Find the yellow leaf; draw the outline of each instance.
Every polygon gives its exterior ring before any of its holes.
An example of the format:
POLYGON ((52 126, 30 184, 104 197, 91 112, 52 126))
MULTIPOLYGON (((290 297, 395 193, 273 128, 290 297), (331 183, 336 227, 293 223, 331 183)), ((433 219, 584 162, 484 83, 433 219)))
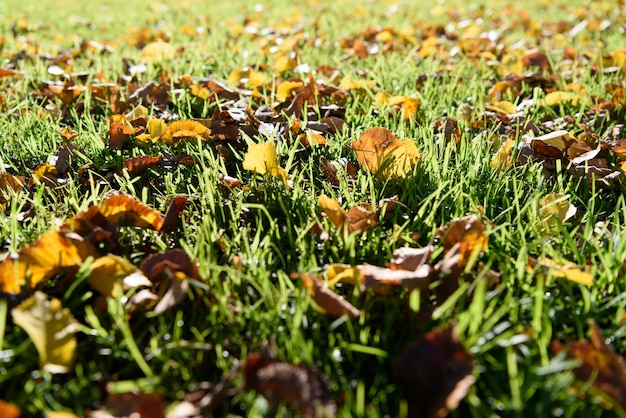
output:
POLYGON ((231 72, 229 76, 229 82, 234 85, 241 85, 253 89, 257 89, 267 84, 271 81, 269 77, 262 73, 250 67, 241 67, 243 68, 236 69, 231 72))
POLYGON ((179 121, 172 122, 161 136, 161 140, 168 145, 174 145, 184 139, 200 139, 204 140, 209 138, 211 130, 199 122, 192 120, 181 120, 179 121))
POLYGON ((358 267, 352 266, 348 264, 339 264, 335 263, 330 265, 326 272, 326 276, 330 285, 333 285, 340 282, 348 284, 355 285, 359 284, 362 280, 362 276, 361 272, 358 267))
POLYGON ((506 101, 498 101, 484 107, 488 110, 499 113, 507 114, 508 115, 517 113, 517 108, 513 103, 506 101))
POLYGON ((291 54, 287 55, 282 55, 277 57, 274 61, 274 71, 277 73, 282 73, 286 71, 293 70, 297 66, 297 62, 294 55, 291 54))
POLYGON ((347 215, 345 211, 336 200, 329 197, 325 195, 320 195, 318 199, 318 203, 321 209, 328 217, 335 226, 337 228, 341 228, 345 223, 347 215))
POLYGON ((541 136, 533 138, 533 141, 541 141, 547 145, 556 148, 560 151, 564 151, 575 141, 572 135, 568 131, 564 130, 557 130, 541 136))
POLYGON ((542 271, 551 272, 553 277, 566 279, 579 284, 587 286, 591 286, 593 282, 593 274, 590 272, 584 271, 577 265, 571 262, 565 261, 560 261, 549 259, 543 259, 536 261, 542 271))
POLYGON ((291 98, 293 90, 303 86, 303 82, 289 81, 285 81, 280 84, 276 90, 276 99, 280 102, 284 102, 291 98))
POLYGON ((70 412, 58 411, 46 411, 45 414, 45 418, 79 418, 74 414, 70 412))
POLYGON ((515 141, 511 139, 507 139, 507 140, 503 142, 500 148, 496 154, 493 158, 490 164, 491 168, 498 169, 502 169, 507 166, 511 164, 511 158, 510 154, 513 147, 515 143, 515 141))
POLYGON ((74 335, 78 330, 78 325, 68 309, 62 307, 60 300, 56 299, 48 300, 47 295, 39 290, 11 311, 14 323, 24 329, 34 344, 39 354, 40 364, 43 369, 51 373, 68 373, 73 363, 76 346, 76 339, 74 335))
POLYGON ((576 92, 572 91, 554 91, 546 95, 543 100, 540 101, 540 105, 552 107, 555 106, 571 104, 573 106, 578 106, 580 99, 580 94, 576 92))
POLYGON ((285 183, 287 180, 287 174, 285 170, 279 166, 277 161, 276 146, 274 142, 271 141, 267 143, 259 143, 250 145, 244 157, 243 168, 246 170, 254 171, 260 174, 269 174, 275 177, 280 177, 285 183))
POLYGON ((574 216, 577 212, 577 208, 569 202, 569 195, 565 195, 553 193, 544 196, 540 202, 539 215, 542 228, 548 229, 554 226, 558 220, 562 223, 574 216))
POLYGON ((98 258, 91 264, 91 272, 87 280, 94 289, 106 296, 115 296, 124 283, 124 289, 140 285, 151 286, 151 283, 140 270, 127 260, 121 257, 110 254, 109 255, 98 258))
POLYGON ((158 41, 147 44, 142 50, 141 53, 141 60, 146 63, 153 63, 158 62, 163 60, 172 59, 176 57, 177 53, 177 49, 172 45, 168 43, 162 41, 158 41))
POLYGON ((339 88, 345 90, 370 90, 376 86, 376 81, 370 80, 357 80, 353 79, 350 75, 347 75, 340 81, 339 88))
POLYGON ((0 263, 0 283, 2 292, 19 293, 22 285, 26 284, 28 288, 33 288, 43 281, 51 278, 66 269, 80 266, 88 256, 98 256, 98 251, 94 246, 77 234, 66 231, 51 231, 43 235, 33 244, 18 251, 16 255, 7 258, 0 263))

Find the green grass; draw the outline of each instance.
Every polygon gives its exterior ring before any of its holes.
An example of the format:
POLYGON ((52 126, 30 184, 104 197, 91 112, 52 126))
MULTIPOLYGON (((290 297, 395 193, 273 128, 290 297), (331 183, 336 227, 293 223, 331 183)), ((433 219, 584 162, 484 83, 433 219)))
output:
MULTIPOLYGON (((129 193, 163 213, 173 195, 189 196, 181 230, 169 235, 123 228, 121 238, 127 259, 138 265, 147 253, 182 247, 198 263, 201 281, 193 282, 187 299, 164 315, 128 314, 121 300, 110 298, 104 306, 94 306, 96 294, 86 282, 90 269, 84 265, 70 287, 47 286, 46 293, 60 299, 81 324, 75 368, 66 375, 52 375, 40 370, 37 353, 26 333, 12 322, 10 311, 22 296, 0 297, 0 399, 19 405, 25 416, 38 416, 47 411, 71 411, 80 417, 101 406, 108 392, 139 390, 162 393, 171 404, 208 383, 216 384, 250 353, 270 347, 280 360, 312 365, 330 378, 332 392, 342 399, 338 416, 403 416, 411 396, 395 382, 392 366, 404 347, 429 330, 454 322, 465 347, 475 355, 475 384, 452 416, 606 416, 607 412, 594 396, 579 397, 573 390, 575 363, 550 351, 551 341, 567 342, 589 337, 588 319, 597 321, 617 353, 626 353, 623 268, 626 258, 626 205, 622 185, 598 190, 563 169, 545 178, 538 164, 492 170, 494 123, 479 130, 464 126, 459 144, 447 144, 432 126, 443 115, 457 119, 460 105, 469 104, 480 114, 498 77, 497 68, 487 62, 472 62, 462 53, 447 60, 415 58, 419 44, 361 59, 343 59, 339 40, 358 36, 371 26, 419 29, 422 23, 450 24, 452 18, 398 1, 398 12, 386 18, 391 2, 373 2, 359 8, 353 1, 300 1, 288 6, 266 6, 263 13, 255 12, 253 1, 235 9, 228 3, 195 1, 147 3, 126 0, 58 7, 55 1, 41 0, 0 5, 0 68, 9 66, 26 40, 40 47, 32 60, 23 57, 15 66, 24 76, 0 78, 0 172, 29 176, 38 164, 47 162, 61 144, 60 130, 68 125, 80 133, 73 143, 83 151, 69 168, 69 182, 57 190, 41 185, 9 195, 0 225, 1 252, 14 252, 101 199, 111 187, 129 193), (71 71, 102 75, 117 84, 123 71, 123 57, 139 63, 141 50, 131 45, 134 30, 163 31, 183 51, 172 61, 150 65, 136 80, 141 86, 167 72, 172 83, 184 74, 227 81, 231 71, 246 65, 268 65, 271 77, 273 58, 261 52, 265 37, 233 36, 247 19, 260 28, 285 27, 302 35, 299 60, 314 69, 321 65, 333 65, 341 75, 377 81, 373 91, 353 92, 345 105, 348 130, 329 139, 328 144, 303 150, 292 137, 278 145, 278 156, 294 183, 290 189, 274 178, 258 176, 242 169, 244 143, 234 150, 235 157, 225 165, 216 152, 217 141, 183 143, 172 151, 191 155, 198 163, 173 169, 155 168, 138 177, 120 175, 121 161, 143 153, 157 155, 168 147, 160 143, 148 148, 107 149, 103 139, 108 137, 110 109, 86 93, 84 114, 70 106, 63 118, 48 114, 37 96, 41 80, 52 79, 41 56, 53 56, 79 45, 82 39, 111 43, 116 50, 110 54, 84 54, 75 58, 71 71), (398 246, 425 247, 435 232, 449 220, 478 212, 490 221, 488 249, 478 256, 482 266, 467 272, 474 279, 437 307, 429 296, 396 289, 386 294, 359 291, 344 283, 334 289, 363 312, 358 319, 334 318, 320 313, 299 280, 290 279, 291 272, 323 272, 330 263, 385 265, 398 246), (420 162, 409 178, 383 183, 361 168, 357 180, 342 179, 337 187, 323 181, 319 158, 357 160, 350 143, 368 128, 385 126, 402 139, 414 139, 421 154, 420 162), (316 200, 322 193, 339 200, 344 208, 397 195, 403 206, 363 234, 345 235, 322 215, 316 200), (527 270, 529 257, 568 260, 592 268, 595 283, 587 287, 527 270), (540 230, 539 201, 550 193, 568 194, 579 214, 547 235, 540 230), (415 119, 405 123, 399 115, 375 107, 376 91, 419 96, 420 106, 415 119), (109 175, 109 183, 83 185, 77 170, 91 161, 93 178, 109 175), (317 243, 310 230, 320 220, 332 239, 317 243), (220 175, 239 177, 247 187, 220 187, 220 175), (498 285, 490 288, 481 279, 489 268, 501 273, 498 285), (194 37, 180 31, 184 24, 205 29, 194 37), (33 211, 26 222, 18 221, 18 214, 31 207, 33 211), (425 74, 419 90, 415 79, 425 74)), ((563 2, 526 8, 517 3, 505 14, 504 2, 478 2, 459 6, 457 21, 484 16, 482 31, 495 30, 492 15, 512 24, 501 42, 509 46, 522 39, 524 51, 536 46, 549 51, 556 42, 548 24, 542 37, 523 32, 519 10, 527 10, 533 22, 572 22, 581 8, 563 2)), ((615 50, 623 42, 624 6, 620 15, 611 13, 612 25, 603 31, 588 29, 572 45, 591 56, 615 50)), ((590 95, 610 99, 603 86, 624 76, 595 73, 583 62, 576 62, 565 80, 580 83, 590 95)), ((235 390, 213 414, 252 416, 265 413, 260 394, 235 390)), ((173 90, 172 114, 181 119, 210 117, 218 106, 173 90)), ((535 124, 594 108, 583 102, 584 110, 570 106, 533 109, 529 117, 535 124)), ((599 2, 585 8, 590 23, 608 18, 599 2)), ((238 371, 230 385, 235 389, 243 387, 243 375, 238 371)), ((625 123, 622 115, 595 131, 601 137, 611 123, 625 123)), ((575 120, 566 127, 577 134, 583 132, 575 120)), ((524 86, 529 96, 542 97, 543 93, 524 86)), ((442 40, 448 50, 459 41, 442 40)), ((281 81, 297 74, 290 72, 278 76, 281 81)), ((266 97, 251 106, 273 103, 266 97)), ((436 258, 443 251, 436 243, 436 258)))

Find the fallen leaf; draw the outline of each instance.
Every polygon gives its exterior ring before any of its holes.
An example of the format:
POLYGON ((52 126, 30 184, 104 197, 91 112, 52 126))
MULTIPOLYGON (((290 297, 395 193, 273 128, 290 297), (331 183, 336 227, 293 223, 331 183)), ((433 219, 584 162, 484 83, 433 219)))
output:
POLYGON ((372 288, 378 290, 383 290, 389 286, 398 286, 410 289, 426 289, 431 282, 433 271, 432 267, 427 264, 417 266, 415 270, 406 270, 387 268, 366 264, 354 266, 343 264, 331 264, 326 271, 326 276, 330 284, 340 282, 360 286, 361 290, 372 288))
MULTIPOLYGON (((211 134, 211 130, 198 121, 190 120, 181 120, 179 121, 175 121, 168 125, 164 133, 160 136, 160 140, 169 145, 175 145, 183 140, 194 139, 199 139, 203 141, 209 138, 211 134)), ((159 126, 154 126, 155 132, 156 133, 162 128, 159 126)))
POLYGON ((199 279, 199 275, 197 265, 192 261, 184 250, 180 249, 173 249, 159 254, 154 254, 146 258, 141 264, 140 269, 149 280, 153 283, 158 297, 158 301, 153 309, 154 313, 158 315, 170 309, 179 303, 186 297, 189 286, 188 279, 199 279))
POLYGON ((395 364, 395 372, 400 384, 405 388, 409 397, 409 416, 416 417, 437 418, 444 417, 457 408, 459 403, 467 394, 470 386, 474 383, 475 379, 473 375, 473 356, 462 346, 453 324, 443 328, 430 331, 416 342, 406 346, 395 364))
POLYGON ((129 417, 146 418, 166 418, 165 412, 167 405, 162 394, 156 393, 149 394, 138 392, 129 392, 127 393, 116 393, 108 395, 104 404, 101 408, 91 413, 91 418, 125 418, 129 417))
POLYGON ((539 215, 541 228, 549 232, 556 224, 558 222, 563 223, 577 214, 577 208, 569 202, 569 195, 565 195, 552 193, 543 197, 540 202, 539 215))
POLYGON ((303 282, 304 286, 311 295, 311 296, 322 312, 331 316, 340 317, 346 314, 351 320, 360 316, 360 311, 348 302, 345 299, 329 289, 327 284, 311 274, 297 274, 291 277, 299 277, 303 282))
MULTIPOLYGON (((593 379, 591 385, 608 395, 622 411, 626 409, 626 363, 622 357, 615 353, 612 347, 607 344, 600 328, 594 320, 590 324, 591 332, 591 340, 579 340, 571 342, 567 349, 568 358, 574 358, 582 362, 574 371, 577 380, 586 386, 593 379)), ((562 342, 552 341, 552 351, 557 354, 564 349, 562 342)))
POLYGON ((442 241, 445 252, 449 252, 455 245, 459 245, 460 263, 464 266, 474 252, 481 252, 486 250, 488 245, 488 237, 485 233, 485 227, 480 219, 476 214, 471 214, 461 218, 454 219, 446 223, 437 233, 442 237, 442 241))
POLYGON ((166 42, 160 40, 155 42, 149 43, 142 48, 141 55, 141 60, 146 63, 150 64, 158 62, 165 60, 171 60, 177 56, 177 49, 172 45, 166 42))
POLYGON ((386 180, 409 175, 419 160, 420 154, 413 140, 400 141, 392 132, 385 128, 372 128, 362 134, 358 140, 352 142, 352 147, 356 152, 359 163, 377 177, 386 180))
POLYGON ((0 399, 0 416, 4 418, 18 418, 21 416, 21 412, 20 408, 15 405, 12 404, 4 401, 0 399))
POLYGON ((532 272, 534 267, 538 267, 538 271, 545 273, 543 274, 551 273, 553 277, 566 279, 579 284, 587 286, 591 286, 593 283, 593 273, 584 270, 579 266, 574 263, 567 261, 561 261, 545 258, 538 260, 529 257, 529 263, 527 267, 527 272, 532 272))
POLYGON ((67 231, 51 231, 43 235, 33 244, 21 249, 17 253, 6 258, 0 263, 0 282, 3 292, 12 293, 20 293, 21 287, 25 285, 28 289, 33 289, 40 283, 53 277, 67 270, 79 267, 86 258, 90 256, 98 257, 99 253, 91 243, 75 233, 67 231))
POLYGON ((144 275, 140 270, 127 260, 121 257, 110 254, 93 260, 90 266, 90 273, 87 279, 88 283, 95 289, 103 295, 108 296, 115 297, 117 292, 141 286, 151 286, 152 284, 144 275))
POLYGON ((105 218, 108 222, 123 226, 160 230, 163 223, 163 217, 156 211, 129 195, 116 191, 110 191, 107 195, 99 207, 99 211, 105 218))
POLYGON ((287 407, 300 413, 302 417, 311 418, 321 416, 335 416, 336 406, 331 394, 328 379, 322 374, 316 370, 303 364, 297 365, 285 362, 280 362, 266 355, 255 353, 251 353, 246 359, 244 367, 244 375, 245 381, 244 390, 254 390, 266 398, 274 415, 276 414, 280 403, 284 403, 287 407))
POLYGON ((62 307, 60 300, 54 298, 50 301, 45 293, 38 291, 11 311, 14 323, 24 329, 29 336, 39 353, 40 365, 43 369, 51 373, 65 373, 69 372, 74 360, 74 355, 77 343, 74 335, 78 330, 78 325, 68 309, 62 307))
POLYGON ((243 167, 244 169, 256 172, 260 174, 269 174, 272 176, 280 178, 285 182, 287 181, 287 172, 277 164, 276 144, 272 141, 265 143, 258 143, 250 145, 244 156, 243 167))

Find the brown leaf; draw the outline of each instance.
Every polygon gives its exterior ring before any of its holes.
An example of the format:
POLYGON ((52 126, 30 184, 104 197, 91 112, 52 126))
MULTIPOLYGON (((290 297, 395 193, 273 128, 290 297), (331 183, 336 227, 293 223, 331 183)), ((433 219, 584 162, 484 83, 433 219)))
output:
POLYGON ((143 155, 124 160, 122 163, 122 168, 128 171, 129 176, 138 176, 142 174, 150 168, 160 163, 164 157, 160 156, 143 155))
MULTIPOLYGON (((587 383, 594 377, 592 385, 596 388, 610 396, 622 410, 626 409, 626 363, 623 357, 616 354, 612 347, 607 344, 600 328, 593 320, 591 326, 591 340, 580 340, 571 342, 567 350, 568 357, 578 359, 582 363, 574 371, 577 380, 583 383, 587 383)), ((552 346, 553 352, 558 353, 563 350, 563 344, 553 341, 552 346)))
POLYGON ((393 270, 404 270, 415 271, 418 267, 427 263, 433 250, 432 244, 422 248, 402 247, 394 250, 392 258, 389 264, 389 268, 393 270))
POLYGON ((148 418, 165 418, 165 410, 167 406, 163 396, 157 393, 149 394, 134 392, 109 394, 102 408, 91 413, 90 416, 100 418, 123 418, 127 417, 148 418))
POLYGON ((466 395, 470 386, 474 383, 475 379, 472 374, 473 368, 473 357, 461 344, 455 331, 454 324, 445 328, 432 330, 416 342, 406 346, 395 364, 396 376, 409 395, 409 417, 445 417, 450 412, 457 408, 458 404, 466 395))
POLYGON ((244 368, 245 390, 254 390, 266 398, 273 413, 276 414, 279 403, 283 403, 289 408, 298 412, 304 417, 311 418, 317 416, 331 416, 335 414, 336 406, 332 396, 327 378, 316 370, 303 364, 297 365, 285 362, 279 362, 264 354, 253 353, 247 356, 244 368))
POLYGON ((438 234, 443 237, 443 245, 445 253, 449 251, 458 243, 460 245, 459 249, 460 255, 459 263, 465 263, 472 254, 476 251, 483 251, 487 249, 488 237, 485 233, 485 226, 475 213, 464 217, 451 220, 439 230, 438 234))
POLYGON ((184 250, 180 249, 172 249, 164 253, 154 254, 146 258, 141 264, 140 269, 149 280, 153 282, 159 299, 153 310, 156 314, 160 314, 171 308, 180 302, 186 297, 189 286, 188 279, 198 279, 199 275, 197 265, 192 261, 184 250))
POLYGON ((311 274, 295 274, 291 277, 299 277, 303 282, 305 287, 309 292, 317 305, 326 314, 338 317, 346 315, 351 319, 356 318, 360 316, 360 311, 340 296, 328 288, 327 284, 311 274))
POLYGON ((182 213, 188 201, 188 198, 184 196, 175 196, 170 203, 164 217, 160 232, 165 233, 169 233, 174 231, 179 225, 181 218, 182 213))

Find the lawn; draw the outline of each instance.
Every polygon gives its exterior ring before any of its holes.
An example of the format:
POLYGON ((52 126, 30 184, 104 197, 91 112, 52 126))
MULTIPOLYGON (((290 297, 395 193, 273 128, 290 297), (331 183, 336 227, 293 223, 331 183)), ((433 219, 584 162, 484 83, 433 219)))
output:
POLYGON ((16 4, 0 3, 0 324, 0 417, 183 417, 205 416, 570 417, 626 416, 625 311, 626 191, 626 51, 623 47, 626 10, 623 2, 441 1, 417 7, 412 1, 311 0, 260 2, 102 0, 96 3, 24 0, 16 4))

